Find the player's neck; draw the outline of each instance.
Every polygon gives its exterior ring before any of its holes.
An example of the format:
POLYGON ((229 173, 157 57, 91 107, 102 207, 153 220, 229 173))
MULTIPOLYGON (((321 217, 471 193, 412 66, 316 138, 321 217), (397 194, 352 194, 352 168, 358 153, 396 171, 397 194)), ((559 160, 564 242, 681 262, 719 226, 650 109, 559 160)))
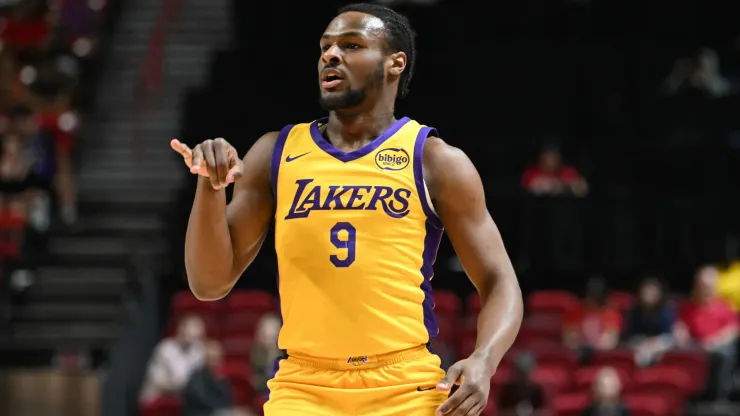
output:
POLYGON ((388 109, 381 111, 374 111, 351 114, 342 113, 334 111, 330 112, 329 119, 326 128, 326 134, 332 142, 339 141, 343 143, 362 143, 373 139, 379 136, 384 132, 396 121, 392 109, 388 109))

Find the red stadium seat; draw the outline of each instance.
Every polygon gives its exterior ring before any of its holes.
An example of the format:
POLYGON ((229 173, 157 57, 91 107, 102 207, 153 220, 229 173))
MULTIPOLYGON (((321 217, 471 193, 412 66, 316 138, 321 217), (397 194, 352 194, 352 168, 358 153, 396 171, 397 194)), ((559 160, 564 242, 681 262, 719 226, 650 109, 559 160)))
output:
POLYGON ((538 363, 536 368, 532 375, 532 379, 544 386, 555 393, 561 393, 566 391, 572 386, 572 373, 570 372, 570 368, 561 366, 556 364, 552 365, 542 364, 538 363))
POLYGON ((574 372, 578 365, 578 358, 574 352, 564 347, 555 347, 550 346, 543 348, 536 348, 531 351, 536 357, 538 365, 546 365, 550 366, 557 365, 570 371, 571 373, 574 372))
POLYGON ((660 362, 660 367, 681 367, 690 375, 691 383, 690 393, 696 393, 704 389, 708 368, 708 359, 705 353, 700 351, 670 351, 665 353, 660 362))
POLYGON ((593 365, 602 366, 609 366, 622 371, 631 376, 636 367, 634 356, 634 352, 630 350, 620 350, 604 351, 599 351, 595 353, 592 362, 593 365))
POLYGON ((458 339, 457 337, 460 326, 459 318, 447 315, 438 315, 437 319, 439 330, 437 338, 441 341, 446 342, 451 342, 458 339))
POLYGON ((458 348, 458 356, 463 357, 467 357, 471 355, 475 350, 476 340, 475 336, 466 336, 461 338, 458 348))
POLYGON ((263 393, 265 394, 260 394, 255 396, 252 403, 252 408, 258 415, 262 415, 264 414, 263 407, 267 400, 267 393, 263 393))
POLYGON ((26 221, 24 218, 4 213, 0 213, 0 258, 6 259, 13 258, 18 258, 21 254, 22 244, 24 236, 24 231, 27 225, 26 221))
POLYGON ((172 310, 175 315, 181 316, 187 314, 211 314, 215 312, 219 305, 219 302, 203 301, 199 300, 189 291, 181 291, 174 296, 172 302, 172 310))
POLYGON ((556 317, 546 317, 539 315, 532 318, 525 319, 522 325, 522 330, 536 332, 545 335, 549 338, 560 342, 563 332, 562 321, 556 317))
POLYGON ((478 292, 473 292, 468 296, 466 301, 467 311, 468 316, 476 317, 480 311, 481 307, 481 300, 478 292))
POLYGON ((578 298, 570 292, 557 290, 536 291, 529 295, 526 300, 526 306, 529 313, 534 314, 549 314, 559 316, 565 315, 568 312, 580 306, 580 302, 578 298))
POLYGON ((691 392, 693 385, 691 377, 687 371, 681 367, 672 367, 662 366, 640 369, 634 374, 633 379, 632 392, 647 392, 665 398, 670 405, 672 413, 678 413, 682 406, 684 400, 691 392))
POLYGON ((241 369, 238 367, 230 368, 231 372, 227 371, 226 376, 228 379, 231 386, 232 397, 236 405, 240 407, 247 407, 251 405, 254 399, 255 392, 250 380, 250 374, 243 371, 247 369, 241 369))
POLYGON ((436 290, 433 295, 434 301, 434 311, 436 316, 448 316, 456 319, 460 317, 461 307, 461 303, 459 298, 455 293, 441 290, 436 290))
POLYGON ((561 341, 560 334, 556 334, 552 330, 540 328, 522 327, 515 341, 514 345, 518 348, 526 349, 539 348, 546 346, 553 347, 561 347, 561 341))
POLYGON ((260 318, 262 314, 258 312, 248 311, 234 311, 226 314, 222 319, 219 332, 221 337, 236 336, 253 336, 260 318))
POLYGON ((635 295, 629 292, 617 291, 610 293, 607 299, 607 303, 613 307, 623 311, 629 310, 635 303, 635 295))
POLYGON ((556 416, 580 416, 582 412, 588 405, 590 401, 590 396, 588 393, 581 392, 577 393, 572 393, 555 396, 553 403, 553 414, 556 416))
POLYGON ((181 403, 179 398, 167 396, 168 397, 161 397, 151 402, 141 405, 139 416, 181 416, 181 403))
POLYGON ((278 307, 277 299, 271 294, 267 292, 256 290, 239 290, 231 293, 225 301, 226 308, 231 311, 240 310, 246 310, 264 313, 277 313, 278 307))
POLYGON ((225 356, 228 361, 238 361, 242 360, 245 361, 249 359, 250 354, 253 342, 253 338, 248 336, 234 336, 232 337, 226 337, 221 340, 225 356))
MULTIPOLYGON (((603 367, 596 365, 581 367, 576 370, 574 378, 575 389, 581 391, 590 391, 596 376, 603 367)), ((619 368, 615 368, 622 384, 623 389, 628 389, 631 384, 631 376, 619 368)))
POLYGON ((624 400, 630 412, 630 416, 667 416, 671 414, 671 406, 668 400, 656 394, 651 393, 629 393, 624 395, 624 400))

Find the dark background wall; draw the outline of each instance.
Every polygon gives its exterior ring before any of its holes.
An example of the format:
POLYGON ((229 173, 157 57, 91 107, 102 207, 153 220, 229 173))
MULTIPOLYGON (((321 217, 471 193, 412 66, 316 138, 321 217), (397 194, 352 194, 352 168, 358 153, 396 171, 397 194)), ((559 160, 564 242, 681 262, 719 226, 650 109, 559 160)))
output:
MULTIPOLYGON (((687 291, 694 268, 704 262, 725 261, 728 241, 740 234, 739 195, 740 175, 740 98, 736 95, 715 99, 693 96, 667 97, 660 88, 677 58, 692 54, 702 46, 718 52, 723 74, 733 81, 740 77, 740 31, 734 21, 729 2, 591 0, 582 2, 558 0, 444 1, 432 7, 400 6, 396 8, 409 16, 418 34, 418 65, 409 97, 398 104, 397 116, 406 115, 438 128, 446 141, 464 150, 482 173, 490 211, 501 229, 524 289, 562 287, 579 291, 585 278, 594 273, 606 275, 616 288, 630 289, 644 274, 655 273, 667 279, 675 289, 687 291), (593 192, 584 199, 528 197, 519 187, 523 168, 536 161, 538 148, 545 142, 560 143, 565 159, 588 178, 593 192)), ((215 53, 208 87, 191 91, 184 102, 182 138, 191 145, 211 137, 224 137, 244 153, 260 135, 290 123, 310 121, 322 115, 317 103, 316 69, 319 36, 342 2, 234 2, 235 49, 215 53)), ((275 255, 270 235, 259 257, 240 281, 240 286, 275 289, 275 255)), ((178 285, 183 285, 182 244, 194 187, 192 180, 172 216, 172 240, 176 257, 178 285)), ((454 251, 446 240, 438 256, 435 286, 467 292, 473 288, 449 263, 454 251)))

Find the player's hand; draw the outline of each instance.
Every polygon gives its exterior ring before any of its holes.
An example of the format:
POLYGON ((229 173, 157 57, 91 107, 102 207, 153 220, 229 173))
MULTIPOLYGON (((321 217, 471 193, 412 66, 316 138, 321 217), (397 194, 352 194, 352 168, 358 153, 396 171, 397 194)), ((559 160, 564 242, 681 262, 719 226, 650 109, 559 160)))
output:
POLYGON ((243 172, 242 161, 238 156, 235 148, 222 138, 217 138, 213 140, 207 140, 199 144, 192 149, 177 139, 173 139, 170 144, 172 148, 182 156, 191 173, 209 178, 213 188, 218 190, 224 188, 239 179, 243 172))
POLYGON ((471 357, 456 363, 448 369, 445 377, 437 386, 438 390, 449 391, 454 384, 460 386, 455 393, 450 396, 447 401, 437 409, 436 416, 476 416, 481 414, 486 406, 490 390, 490 382, 492 375, 488 369, 488 364, 482 359, 475 357, 471 357))

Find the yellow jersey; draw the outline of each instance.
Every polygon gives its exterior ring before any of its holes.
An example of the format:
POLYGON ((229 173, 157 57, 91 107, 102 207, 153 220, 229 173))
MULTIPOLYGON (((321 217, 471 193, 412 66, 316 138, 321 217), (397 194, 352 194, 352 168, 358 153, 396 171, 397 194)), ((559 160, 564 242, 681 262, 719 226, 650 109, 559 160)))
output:
POLYGON ((288 351, 317 357, 338 358, 359 357, 393 352, 425 344, 438 333, 430 282, 433 276, 433 265, 443 231, 442 224, 434 212, 422 175, 422 152, 427 137, 436 131, 407 118, 400 119, 381 135, 362 148, 346 153, 331 145, 323 136, 320 127, 327 122, 325 118, 310 123, 287 126, 279 133, 272 160, 272 184, 276 199, 275 240, 278 262, 278 283, 283 324, 277 346, 288 351))

